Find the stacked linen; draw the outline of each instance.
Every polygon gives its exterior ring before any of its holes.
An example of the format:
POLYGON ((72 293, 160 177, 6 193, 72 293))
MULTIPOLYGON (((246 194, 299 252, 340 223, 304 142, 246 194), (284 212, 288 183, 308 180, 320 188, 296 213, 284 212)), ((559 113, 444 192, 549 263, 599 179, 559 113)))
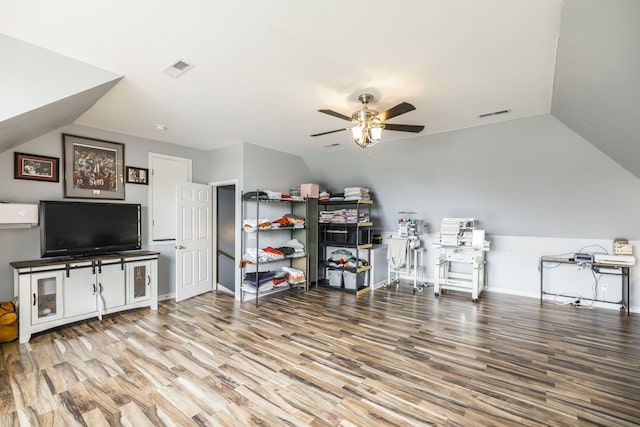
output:
POLYGON ((304 256, 305 252, 303 244, 296 239, 291 239, 281 245, 278 249, 284 253, 287 258, 296 258, 304 256))
POLYGON ((344 218, 346 223, 357 223, 358 221, 358 216, 359 218, 358 211, 355 209, 346 209, 344 213, 344 218))
POLYGON ((330 193, 325 190, 326 191, 322 191, 319 195, 319 202, 326 202, 330 201, 330 197, 331 197, 330 193))
POLYGON ((261 292, 265 292, 273 289, 274 285, 273 285, 272 281, 275 276, 274 272, 268 271, 264 272, 255 272, 245 273, 242 287, 243 291, 251 293, 261 292))
POLYGON ((254 232, 258 229, 267 229, 271 227, 271 224, 268 219, 243 219, 243 229, 247 232, 254 232))
POLYGON ((286 214, 280 218, 275 220, 271 222, 271 228, 294 228, 299 229, 304 228, 305 223, 305 219, 299 216, 291 214, 286 214))
POLYGON ((283 252, 277 249, 270 247, 266 247, 263 249, 247 248, 243 257, 243 261, 252 263, 263 262, 275 261, 280 260, 286 258, 283 252))
POLYGON ((274 272, 274 276, 271 282, 274 288, 288 287, 290 285, 289 284, 287 280, 287 273, 283 271, 278 271, 280 272, 274 272))
POLYGON ((365 188, 359 187, 348 187, 344 189, 344 201, 369 200, 370 199, 369 190, 365 188))
POLYGON ((293 285, 297 285, 305 283, 306 279, 303 271, 290 267, 282 267, 282 270, 287 273, 287 280, 289 284, 293 285))
POLYGON ((320 211, 319 214, 319 222, 322 223, 331 223, 334 215, 334 211, 320 211))
POLYGON ((294 228, 304 228, 305 222, 305 218, 292 214, 287 214, 283 217, 285 217, 293 227, 294 228))

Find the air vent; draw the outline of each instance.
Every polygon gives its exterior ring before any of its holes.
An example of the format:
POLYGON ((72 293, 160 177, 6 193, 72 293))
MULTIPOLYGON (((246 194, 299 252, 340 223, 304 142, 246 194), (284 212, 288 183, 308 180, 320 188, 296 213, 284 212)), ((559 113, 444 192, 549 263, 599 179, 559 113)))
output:
POLYGON ((183 60, 177 60, 164 70, 163 73, 175 78, 180 76, 195 66, 183 60))
POLYGON ((507 110, 503 110, 487 113, 481 114, 477 117, 482 118, 504 114, 509 113, 512 111, 509 109, 505 109, 507 110))

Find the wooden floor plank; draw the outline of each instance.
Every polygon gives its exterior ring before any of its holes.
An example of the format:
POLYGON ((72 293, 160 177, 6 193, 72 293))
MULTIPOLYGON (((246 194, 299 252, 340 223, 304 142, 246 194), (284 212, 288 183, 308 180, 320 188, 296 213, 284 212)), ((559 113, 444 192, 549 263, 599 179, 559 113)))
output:
POLYGON ((240 304, 227 294, 210 293, 179 302, 163 301, 156 312, 143 308, 76 323, 34 335, 28 344, 6 343, 0 346, 0 426, 89 425, 262 426, 266 425, 323 426, 507 426, 640 425, 640 314, 627 315, 604 309, 585 310, 551 304, 540 305, 536 299, 486 292, 475 304, 464 294, 450 292, 437 299, 428 290, 414 295, 410 287, 401 285, 358 296, 325 289, 298 291, 263 300, 257 309, 253 303, 240 304))

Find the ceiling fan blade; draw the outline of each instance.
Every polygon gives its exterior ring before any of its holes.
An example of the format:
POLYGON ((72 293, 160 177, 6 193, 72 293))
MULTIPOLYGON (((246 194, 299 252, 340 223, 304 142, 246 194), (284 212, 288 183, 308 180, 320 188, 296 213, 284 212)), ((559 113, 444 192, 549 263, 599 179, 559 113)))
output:
POLYGON ((406 113, 410 111, 415 110, 415 108, 411 103, 403 102, 399 104, 377 115, 377 116, 381 121, 385 121, 389 119, 406 113))
POLYGON ((390 124, 384 123, 384 129, 387 130, 398 131, 418 133, 422 131, 425 127, 424 125, 414 125, 394 124, 390 124))
POLYGON ((324 132, 310 135, 311 137, 320 136, 324 135, 338 132, 348 130, 351 128, 342 128, 344 129, 340 129, 324 132))
POLYGON ((352 121, 352 118, 350 117, 334 111, 332 110, 324 109, 322 109, 317 111, 348 121, 352 121))

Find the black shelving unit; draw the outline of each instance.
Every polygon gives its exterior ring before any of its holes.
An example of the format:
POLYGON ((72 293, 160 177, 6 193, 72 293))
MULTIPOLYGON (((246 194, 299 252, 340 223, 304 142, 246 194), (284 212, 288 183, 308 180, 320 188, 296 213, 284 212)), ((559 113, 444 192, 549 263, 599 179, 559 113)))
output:
POLYGON ((318 222, 318 254, 320 258, 318 269, 318 285, 324 287, 360 294, 371 291, 371 265, 372 233, 371 208, 373 204, 373 200, 358 200, 354 201, 335 201, 318 203, 320 211, 334 211, 342 209, 355 209, 358 214, 354 222, 318 222), (350 251, 358 261, 366 254, 367 265, 336 268, 330 266, 329 254, 338 249, 345 249, 350 251), (333 284, 332 275, 340 273, 344 276, 345 271, 354 275, 355 287, 345 287, 345 282, 341 281, 340 286, 333 284), (368 221, 360 221, 360 212, 365 212, 368 221))

